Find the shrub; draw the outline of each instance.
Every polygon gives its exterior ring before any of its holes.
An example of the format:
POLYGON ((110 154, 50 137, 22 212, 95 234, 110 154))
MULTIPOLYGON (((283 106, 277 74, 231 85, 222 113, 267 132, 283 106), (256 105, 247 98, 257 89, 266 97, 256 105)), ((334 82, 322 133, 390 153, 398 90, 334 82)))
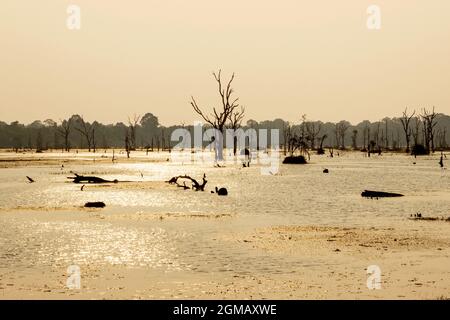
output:
POLYGON ((298 155, 300 156, 288 156, 283 160, 283 164, 307 164, 306 158, 302 155, 298 155))
POLYGON ((414 155, 425 155, 429 154, 424 146, 420 144, 416 144, 418 145, 414 145, 412 148, 411 154, 414 155))

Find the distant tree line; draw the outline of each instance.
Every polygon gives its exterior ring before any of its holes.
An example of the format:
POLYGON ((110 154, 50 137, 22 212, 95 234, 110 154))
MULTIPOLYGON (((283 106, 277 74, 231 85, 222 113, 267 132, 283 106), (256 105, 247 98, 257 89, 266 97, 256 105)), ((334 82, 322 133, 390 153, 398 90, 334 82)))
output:
MULTIPOLYGON (((354 125, 345 120, 335 123, 309 120, 305 114, 296 121, 287 121, 280 119, 261 121, 249 120, 241 124, 243 109, 236 109, 235 113, 230 113, 230 128, 255 129, 278 129, 280 134, 280 144, 285 152, 307 152, 314 150, 320 153, 327 149, 350 149, 374 152, 380 152, 386 150, 428 153, 449 148, 450 134, 450 116, 435 112, 434 108, 414 111, 405 110, 398 118, 386 118, 373 122, 366 120, 354 125)), ((127 121, 114 124, 103 124, 96 121, 89 122, 79 115, 74 115, 67 119, 56 121, 49 119, 43 121, 37 120, 27 125, 15 121, 8 124, 0 121, 0 147, 18 150, 56 150, 87 149, 94 152, 100 149, 115 148, 125 149, 128 153, 136 149, 145 149, 149 151, 169 150, 179 142, 170 140, 173 130, 185 127, 194 136, 194 127, 190 125, 175 125, 166 127, 160 124, 158 118, 150 112, 144 115, 129 117, 127 121)), ((206 122, 204 128, 214 127, 206 122)), ((269 146, 272 144, 268 135, 269 146)))
POLYGON ((314 121, 309 121, 304 114, 299 124, 293 125, 286 123, 283 128, 284 147, 286 151, 292 154, 297 150, 302 154, 308 154, 310 150, 316 150, 320 154, 326 153, 324 148, 331 149, 331 156, 334 149, 347 149, 364 151, 369 153, 380 153, 384 151, 404 151, 416 155, 429 154, 435 152, 449 149, 450 129, 450 116, 444 114, 436 113, 434 108, 430 109, 422 108, 417 114, 416 111, 409 112, 406 108, 400 117, 392 118, 386 117, 379 121, 371 122, 366 120, 354 125, 347 121, 343 120, 337 123, 314 121))

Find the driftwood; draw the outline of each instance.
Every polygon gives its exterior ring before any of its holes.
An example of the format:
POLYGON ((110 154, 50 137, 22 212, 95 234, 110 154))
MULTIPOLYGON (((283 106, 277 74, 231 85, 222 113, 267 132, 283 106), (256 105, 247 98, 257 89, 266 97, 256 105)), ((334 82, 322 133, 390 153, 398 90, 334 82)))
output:
POLYGON ((74 183, 118 183, 118 180, 114 180, 112 181, 97 177, 93 176, 84 176, 74 173, 75 175, 75 177, 67 177, 67 179, 72 179, 74 183))
POLYGON ((394 193, 375 191, 366 190, 360 194, 362 197, 373 198, 394 197, 400 197, 405 196, 402 194, 394 193))
POLYGON ((87 202, 84 206, 84 207, 89 208, 104 208, 106 206, 104 202, 87 202))
POLYGON ((428 221, 443 221, 450 222, 450 217, 444 218, 446 217, 423 217, 421 213, 419 213, 412 215, 412 214, 410 215, 409 220, 413 220, 428 221))
POLYGON ((187 175, 182 175, 174 177, 172 177, 169 181, 165 181, 170 184, 175 184, 179 187, 183 187, 184 189, 188 189, 190 188, 185 185, 185 183, 182 185, 178 183, 178 179, 187 179, 191 181, 192 183, 192 189, 196 191, 204 191, 207 182, 206 178, 206 174, 204 174, 202 179, 203 179, 202 183, 201 184, 195 179, 187 175))

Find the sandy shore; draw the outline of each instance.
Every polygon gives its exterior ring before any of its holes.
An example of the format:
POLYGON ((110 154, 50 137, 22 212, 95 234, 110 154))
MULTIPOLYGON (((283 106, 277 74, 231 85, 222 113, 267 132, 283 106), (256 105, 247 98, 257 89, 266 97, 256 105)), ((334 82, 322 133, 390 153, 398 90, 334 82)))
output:
MULTIPOLYGON (((234 232, 232 227, 223 232, 215 232, 201 240, 205 242, 213 242, 225 252, 241 251, 250 259, 261 257, 270 257, 272 261, 280 260, 279 273, 275 264, 250 274, 241 271, 221 272, 198 272, 194 270, 118 264, 107 264, 97 261, 79 264, 81 271, 81 289, 67 289, 66 284, 68 276, 66 263, 57 263, 50 265, 36 263, 31 266, 12 268, 8 266, 8 261, 14 261, 18 254, 15 250, 2 252, 0 270, 0 299, 200 299, 426 299, 449 298, 450 278, 450 222, 405 221, 405 225, 394 228, 361 228, 294 226, 277 226, 258 228, 244 228, 234 232), (381 290, 369 290, 366 285, 368 275, 366 270, 369 265, 378 265, 381 270, 381 290)), ((12 231, 8 236, 11 243, 38 247, 53 246, 52 232, 39 237, 30 229, 45 223, 97 223, 102 220, 112 223, 110 231, 114 235, 115 228, 136 229, 132 221, 143 223, 138 217, 131 219, 122 215, 105 216, 95 211, 81 213, 65 212, 55 219, 52 212, 19 212, 1 214, 2 225, 11 226, 19 222, 23 227, 21 235, 12 231), (31 215, 39 224, 26 225, 31 215), (25 245, 24 233, 33 238, 25 245), (11 242, 14 233, 21 238, 11 242)), ((196 230, 213 229, 227 221, 233 223, 234 217, 179 217, 168 215, 162 218, 145 220, 147 233, 150 227, 165 230, 182 229, 186 222, 195 222, 196 230)), ((211 253, 206 245, 198 259, 211 253)), ((196 251, 195 243, 185 245, 196 251)))

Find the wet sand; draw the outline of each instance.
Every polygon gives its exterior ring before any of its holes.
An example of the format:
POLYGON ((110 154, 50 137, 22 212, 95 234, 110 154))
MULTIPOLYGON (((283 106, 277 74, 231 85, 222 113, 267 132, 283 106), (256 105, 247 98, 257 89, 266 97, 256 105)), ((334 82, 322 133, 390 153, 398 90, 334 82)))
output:
POLYGON ((235 232, 232 226, 221 233, 218 226, 237 218, 229 217, 165 217, 152 220, 128 219, 122 216, 105 216, 99 211, 80 213, 64 212, 56 219, 53 212, 18 212, 2 214, 1 222, 4 227, 10 227, 10 233, 6 234, 11 245, 10 250, 3 251, 0 260, 0 298, 5 299, 172 299, 325 299, 426 299, 449 298, 450 278, 450 223, 413 221, 396 228, 356 228, 300 226, 277 226, 265 228, 243 228, 235 232), (181 241, 188 241, 189 237, 184 238, 179 231, 184 229, 187 233, 216 230, 203 238, 200 250, 197 241, 183 244, 185 248, 196 252, 196 257, 206 263, 213 249, 220 247, 224 255, 241 254, 243 259, 256 259, 263 257, 280 263, 279 272, 274 272, 276 264, 249 274, 242 268, 207 271, 198 272, 195 267, 178 264, 177 253, 170 250, 181 241), (60 259, 50 265, 45 262, 45 256, 65 256, 84 251, 89 257, 84 264, 81 258, 76 263, 81 269, 81 289, 67 289, 66 284, 70 260, 60 259), (55 226, 69 224, 78 231, 69 234, 62 244, 56 241, 52 232, 40 233, 38 227, 50 222, 55 226), (369 290, 366 285, 368 265, 380 266, 382 286, 381 290, 369 290), (21 265, 11 269, 8 264, 24 253, 21 265), (107 259, 118 246, 121 260, 107 259), (70 247, 68 239, 81 242, 85 245, 70 247), (194 230, 186 229, 186 221, 195 222, 194 230), (100 224, 108 223, 106 230, 101 230, 100 224), (19 223, 21 232, 14 232, 19 223), (174 229, 179 238, 172 238, 174 229), (128 253, 134 255, 127 260, 128 253), (299 262, 291 265, 290 260, 299 262), (104 242, 112 242, 110 247, 104 242), (37 259, 35 254, 43 255, 37 259))
MULTIPOLYGON (((115 207, 102 210, 82 208, 71 203, 48 208, 44 204, 40 207, 1 207, 0 215, 0 299, 446 299, 450 298, 450 222, 442 220, 431 221, 409 220, 409 214, 380 223, 368 222, 366 226, 330 222, 313 224, 308 221, 301 224, 297 218, 263 214, 255 216, 236 210, 226 210, 227 207, 197 211, 192 209, 181 212, 148 211, 139 207, 115 207), (367 267, 376 264, 381 270, 381 290, 367 289, 367 267), (81 273, 81 289, 67 288, 68 269, 72 265, 79 266, 81 273)), ((126 183, 115 185, 86 185, 85 194, 111 192, 183 192, 161 180, 126 183)), ((48 167, 58 164, 32 162, 31 166, 48 167)), ((364 204, 375 206, 385 203, 368 200, 364 204)), ((62 185, 69 191, 80 186, 62 185)), ((204 201, 209 195, 205 193, 198 196, 204 201)))

